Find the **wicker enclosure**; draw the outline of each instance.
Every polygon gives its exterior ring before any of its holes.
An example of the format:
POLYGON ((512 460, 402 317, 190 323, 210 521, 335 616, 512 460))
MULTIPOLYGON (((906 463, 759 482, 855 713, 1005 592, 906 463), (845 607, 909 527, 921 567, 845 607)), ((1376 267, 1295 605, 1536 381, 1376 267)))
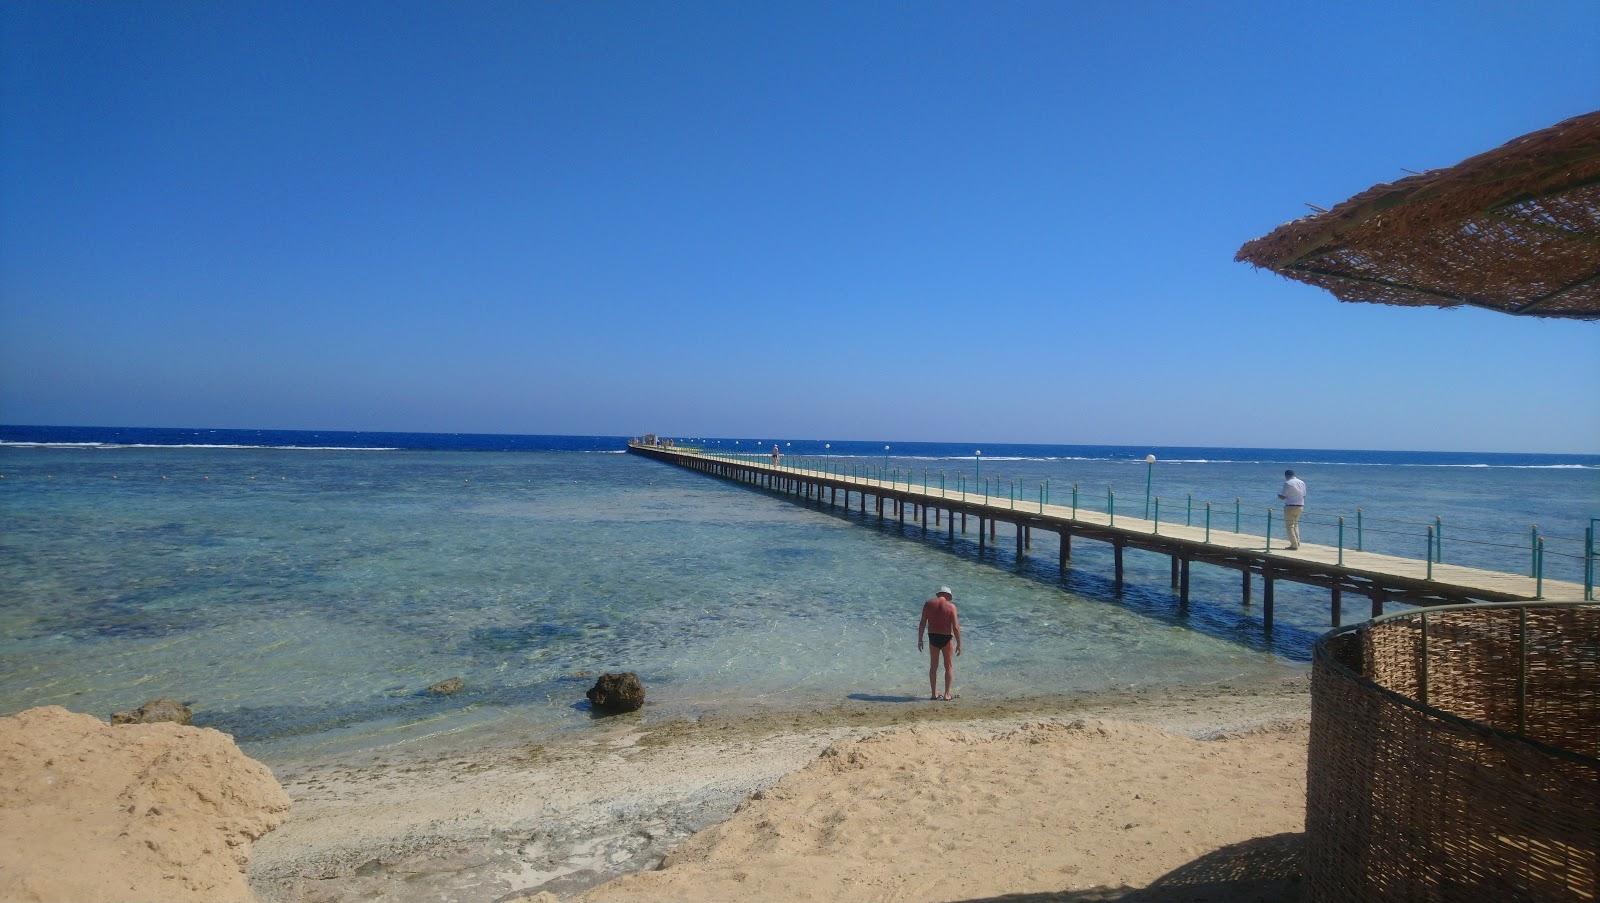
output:
POLYGON ((1318 642, 1314 658, 1306 827, 1306 887, 1311 901, 1596 901, 1600 870, 1600 611, 1600 604, 1496 603, 1411 610, 1332 632, 1318 642))

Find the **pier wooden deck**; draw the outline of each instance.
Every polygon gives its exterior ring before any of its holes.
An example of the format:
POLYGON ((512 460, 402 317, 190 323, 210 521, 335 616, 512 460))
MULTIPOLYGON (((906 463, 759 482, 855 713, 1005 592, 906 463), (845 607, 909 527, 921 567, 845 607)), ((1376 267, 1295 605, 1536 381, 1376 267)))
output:
POLYGON ((1366 599, 1373 617, 1382 614, 1386 600, 1418 605, 1520 600, 1583 601, 1584 589, 1580 584, 1435 562, 1419 559, 1305 543, 1299 549, 1271 548, 1267 537, 1153 520, 1065 506, 984 497, 976 493, 915 486, 770 463, 760 459, 726 457, 698 451, 634 443, 629 451, 714 476, 790 494, 801 500, 838 506, 848 509, 853 501, 864 514, 870 497, 877 516, 906 522, 907 512, 927 531, 932 516, 934 529, 966 533, 968 517, 976 517, 980 553, 997 538, 997 524, 1006 523, 1015 531, 1017 555, 1027 555, 1033 529, 1058 533, 1060 566, 1066 571, 1074 539, 1096 540, 1113 546, 1115 588, 1123 587, 1123 552, 1130 547, 1170 556, 1173 586, 1178 589, 1180 604, 1188 604, 1190 567, 1197 562, 1241 571, 1242 599, 1250 602, 1253 577, 1261 580, 1262 617, 1266 630, 1272 627, 1275 580, 1286 580, 1330 589, 1330 622, 1340 625, 1345 593, 1366 599))

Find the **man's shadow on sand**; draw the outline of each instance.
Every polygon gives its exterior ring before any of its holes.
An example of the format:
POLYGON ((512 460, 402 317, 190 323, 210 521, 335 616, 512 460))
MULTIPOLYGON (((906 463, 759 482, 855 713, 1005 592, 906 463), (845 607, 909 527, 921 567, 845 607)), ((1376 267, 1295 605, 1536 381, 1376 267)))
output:
POLYGON ((1301 862, 1304 834, 1285 833, 1256 838, 1221 848, 1163 875, 1145 889, 1105 887, 1071 891, 1023 893, 968 900, 961 903, 1099 903, 1106 900, 1116 903, 1294 903, 1303 899, 1301 862))
POLYGON ((856 701, 879 703, 906 703, 922 701, 928 701, 928 697, 908 695, 887 695, 860 693, 850 693, 846 698, 856 701))

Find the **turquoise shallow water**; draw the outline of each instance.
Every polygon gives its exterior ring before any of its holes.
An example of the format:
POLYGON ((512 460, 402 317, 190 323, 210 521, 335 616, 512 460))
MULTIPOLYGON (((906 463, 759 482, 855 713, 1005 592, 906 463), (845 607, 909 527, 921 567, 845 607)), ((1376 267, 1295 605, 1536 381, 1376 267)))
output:
MULTIPOLYGON (((1164 557, 1129 554, 1130 591, 1119 601, 1109 596, 1109 553, 1095 543, 1081 543, 1069 575, 1056 573, 1053 541, 1040 541, 1027 564, 979 562, 968 537, 950 549, 943 535, 816 509, 628 455, 611 453, 9 447, 0 450, 0 510, 0 713, 50 703, 103 714, 164 694, 194 702, 198 721, 231 732, 251 751, 270 758, 369 745, 473 726, 531 731, 584 730, 583 672, 635 669, 651 688, 651 718, 738 706, 809 707, 853 699, 892 705, 925 694, 925 658, 913 648, 919 603, 941 582, 956 587, 968 641, 957 679, 964 696, 983 699, 1152 685, 1275 678, 1304 667, 1311 639, 1327 625, 1325 594, 1285 586, 1279 597, 1279 629, 1266 640, 1254 612, 1239 610, 1235 573, 1196 567, 1194 606, 1181 618, 1173 605, 1164 557), (417 691, 452 674, 466 678, 466 692, 440 700, 417 691)), ((1517 480, 1578 480, 1580 499, 1594 478, 1546 474, 1517 480)))

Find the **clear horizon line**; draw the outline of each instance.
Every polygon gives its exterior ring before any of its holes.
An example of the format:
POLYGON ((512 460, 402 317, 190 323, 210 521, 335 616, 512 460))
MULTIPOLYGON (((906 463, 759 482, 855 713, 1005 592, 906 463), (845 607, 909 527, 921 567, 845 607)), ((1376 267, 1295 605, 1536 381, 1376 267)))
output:
MULTIPOLYGON (((883 438, 858 439, 838 437, 820 438, 773 435, 769 441, 775 441, 942 444, 947 445, 970 444, 977 448, 985 444, 1017 446, 1052 446, 1086 448, 1126 448, 1229 449, 1255 451, 1418 453, 1429 454, 1540 455, 1590 457, 1600 457, 1600 451, 1515 451, 1476 449, 1349 448, 1298 446, 1226 446, 1171 443, 1091 442, 1036 442, 1001 440, 966 440, 883 438)), ((22 424, 0 423, 0 429, 26 429, 31 428, 95 430, 138 429, 196 431, 326 433, 412 435, 528 437, 612 439, 625 440, 644 434, 573 433, 322 428, 119 425, 46 424, 22 424)), ((742 439, 737 435, 718 435, 705 434, 694 439, 742 439)), ((672 434, 670 438, 690 438, 687 433, 672 434)))

